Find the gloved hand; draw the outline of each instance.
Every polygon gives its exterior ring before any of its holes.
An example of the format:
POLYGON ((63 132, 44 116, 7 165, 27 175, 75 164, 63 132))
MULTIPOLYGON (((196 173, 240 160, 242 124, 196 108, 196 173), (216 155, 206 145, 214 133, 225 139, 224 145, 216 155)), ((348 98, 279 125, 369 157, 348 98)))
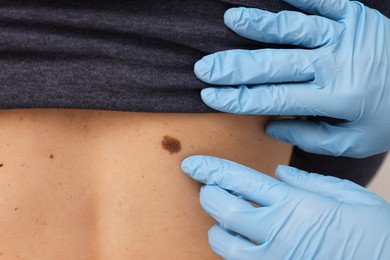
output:
POLYGON ((191 156, 182 161, 182 169, 191 177, 208 185, 203 186, 200 193, 200 202, 205 211, 220 223, 209 230, 209 242, 214 252, 226 259, 323 259, 327 260, 370 259, 390 259, 390 205, 378 196, 349 181, 305 172, 288 166, 278 166, 276 173, 280 181, 249 168, 230 161, 208 156, 191 156), (253 202, 264 207, 255 207, 249 202, 253 202))
POLYGON ((233 8, 226 11, 224 18, 226 25, 240 35, 256 41, 296 45, 307 49, 230 50, 219 52, 206 56, 195 64, 195 74, 205 82, 225 86, 224 88, 206 88, 201 93, 204 102, 214 109, 226 112, 244 114, 273 115, 303 115, 326 116, 349 121, 332 125, 322 122, 312 122, 301 120, 284 120, 271 122, 267 128, 267 133, 275 138, 298 146, 308 152, 331 155, 341 155, 353 157, 363 157, 390 150, 390 20, 377 11, 369 8, 358 2, 346 0, 283 0, 286 2, 313 15, 306 15, 299 12, 285 11, 274 13, 252 8, 233 8), (225 87, 227 85, 239 85, 238 88, 225 87))

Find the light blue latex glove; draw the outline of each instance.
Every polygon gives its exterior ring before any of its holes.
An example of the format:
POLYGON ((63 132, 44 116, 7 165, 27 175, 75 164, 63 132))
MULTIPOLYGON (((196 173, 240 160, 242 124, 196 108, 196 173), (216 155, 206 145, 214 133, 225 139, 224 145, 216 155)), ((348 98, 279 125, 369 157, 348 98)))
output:
POLYGON ((226 112, 244 114, 273 115, 311 115, 332 117, 347 120, 349 122, 332 125, 322 122, 317 123, 301 120, 283 120, 270 123, 267 128, 267 133, 275 138, 298 146, 305 151, 321 154, 363 157, 390 150, 390 20, 377 11, 369 8, 360 3, 347 0, 283 0, 286 2, 313 15, 306 15, 299 12, 283 11, 277 14, 253 8, 231 8, 225 14, 224 19, 227 26, 240 35, 256 41, 297 45, 309 49, 272 49, 250 50, 230 50, 207 55, 195 64, 195 74, 205 82, 220 85, 239 85, 239 88, 212 88, 204 89, 201 94, 204 102, 214 109, 226 112))
POLYGON ((219 223, 209 230, 209 242, 214 252, 226 259, 248 260, 253 259, 322 259, 326 260, 373 259, 390 259, 390 205, 383 199, 353 182, 306 172, 287 166, 279 166, 275 172, 280 181, 237 163, 209 156, 190 156, 182 162, 182 170, 195 180, 205 183, 200 192, 200 202, 205 211, 219 223), (253 202, 264 207, 255 207, 249 202, 253 202))

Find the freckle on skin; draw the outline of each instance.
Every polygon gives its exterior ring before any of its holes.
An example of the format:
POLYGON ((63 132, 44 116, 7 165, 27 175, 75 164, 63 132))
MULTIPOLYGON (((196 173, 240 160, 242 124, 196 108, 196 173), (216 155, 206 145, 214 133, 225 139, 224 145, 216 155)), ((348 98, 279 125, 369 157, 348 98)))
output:
POLYGON ((167 135, 165 135, 164 137, 163 135, 163 140, 161 141, 162 147, 166 150, 170 152, 170 154, 177 153, 181 151, 181 144, 179 140, 175 138, 171 137, 167 135))
POLYGON ((17 211, 19 209, 17 207, 13 210, 17 211))
POLYGON ((50 154, 50 159, 53 159, 54 157, 54 155, 52 154, 50 154))

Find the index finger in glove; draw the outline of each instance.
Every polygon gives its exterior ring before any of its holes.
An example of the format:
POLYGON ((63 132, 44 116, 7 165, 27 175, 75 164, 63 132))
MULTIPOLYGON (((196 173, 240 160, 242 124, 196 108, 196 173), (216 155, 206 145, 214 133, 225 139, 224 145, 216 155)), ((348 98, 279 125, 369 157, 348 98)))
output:
POLYGON ((288 84, 267 84, 249 87, 242 85, 237 88, 226 87, 222 88, 206 88, 201 91, 201 97, 204 103, 216 110, 224 112, 240 114, 269 115, 312 115, 334 117, 340 117, 338 107, 334 106, 329 106, 328 97, 329 94, 316 84, 312 83, 292 83, 288 84))
POLYGON ((294 189, 271 177, 245 166, 226 160, 210 156, 206 156, 198 155, 185 158, 181 164, 183 171, 196 180, 209 185, 216 185, 223 189, 233 192, 248 200, 263 206, 269 206, 281 200, 292 193, 294 189))
POLYGON ((271 49, 249 50, 236 49, 232 50, 223 51, 211 54, 204 57, 195 63, 194 71, 197 77, 201 80, 209 84, 226 85, 254 84, 292 82, 301 82, 310 81, 315 79, 315 71, 312 64, 316 54, 315 50, 289 49, 271 49))

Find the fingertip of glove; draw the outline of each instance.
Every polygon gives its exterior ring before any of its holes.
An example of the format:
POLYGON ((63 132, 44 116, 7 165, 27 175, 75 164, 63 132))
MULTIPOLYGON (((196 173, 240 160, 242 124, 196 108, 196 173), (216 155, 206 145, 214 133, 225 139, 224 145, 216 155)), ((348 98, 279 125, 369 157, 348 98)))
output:
POLYGON ((217 233, 221 231, 220 225, 221 224, 217 223, 208 230, 208 234, 209 236, 213 234, 213 233, 217 233))
POLYGON ((188 175, 192 177, 195 172, 195 171, 199 166, 200 165, 201 155, 194 155, 192 156, 186 157, 181 163, 181 169, 188 175))
POLYGON ((190 177, 199 182, 206 183, 204 184, 209 184, 210 180, 210 177, 215 170, 214 168, 218 167, 219 166, 215 164, 218 164, 220 159, 210 156, 204 155, 194 155, 186 158, 182 161, 181 166, 182 170, 190 177))
POLYGON ((196 62, 194 66, 194 71, 195 75, 201 80, 206 82, 209 77, 210 73, 209 74, 210 68, 210 67, 205 60, 205 57, 196 62))
POLYGON ((280 179, 283 179, 286 175, 287 177, 296 176, 300 171, 301 170, 297 170, 299 169, 290 166, 284 165, 278 165, 275 172, 276 176, 280 179))
POLYGON ((215 253, 221 256, 222 256, 226 246, 226 235, 224 232, 224 231, 219 224, 216 224, 208 230, 208 241, 211 247, 215 253))
POLYGON ((242 12, 244 8, 242 7, 233 7, 235 8, 231 8, 226 11, 225 10, 224 17, 224 21, 225 25, 232 29, 233 29, 234 25, 239 19, 240 15, 242 12))
POLYGON ((201 90, 201 99, 207 104, 212 101, 215 100, 215 90, 212 88, 206 88, 201 90))
POLYGON ((267 124, 266 129, 266 134, 277 140, 288 143, 292 143, 292 141, 289 135, 285 134, 287 133, 286 129, 283 129, 278 122, 271 122, 267 124))
POLYGON ((287 171, 292 167, 285 165, 278 165, 276 169, 275 173, 278 177, 279 174, 283 174, 286 170, 287 171))

